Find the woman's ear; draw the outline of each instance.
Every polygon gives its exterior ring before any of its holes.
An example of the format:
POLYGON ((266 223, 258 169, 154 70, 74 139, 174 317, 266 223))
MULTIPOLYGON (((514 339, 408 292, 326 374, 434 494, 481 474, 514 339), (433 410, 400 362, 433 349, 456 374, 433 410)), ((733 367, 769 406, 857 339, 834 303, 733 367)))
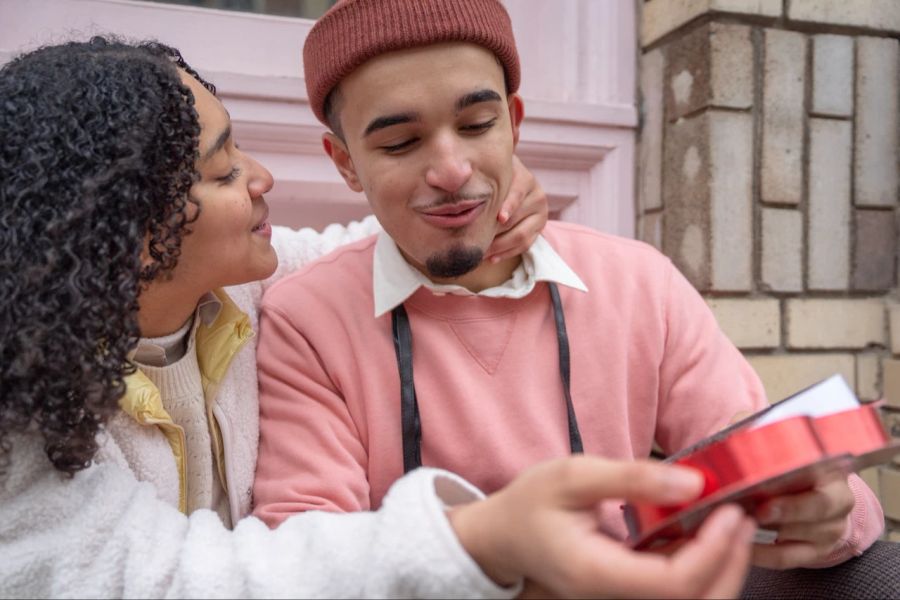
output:
POLYGON ((335 165, 350 189, 356 192, 362 192, 363 190, 358 177, 351 157, 345 143, 337 136, 331 132, 326 132, 323 136, 322 141, 324 149, 335 165))

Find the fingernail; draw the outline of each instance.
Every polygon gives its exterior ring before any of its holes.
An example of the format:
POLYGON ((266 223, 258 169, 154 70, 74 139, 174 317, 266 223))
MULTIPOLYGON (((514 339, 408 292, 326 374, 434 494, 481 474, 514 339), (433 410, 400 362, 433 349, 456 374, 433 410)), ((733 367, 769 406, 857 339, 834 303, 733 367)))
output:
POLYGON ((508 212, 502 210, 499 214, 500 221, 505 223, 508 220, 509 216, 508 212))
POLYGON ((769 529, 759 526, 754 526, 751 541, 756 544, 770 545, 777 542, 779 533, 777 529, 769 529))
POLYGON ((691 469, 674 467, 675 468, 666 468, 660 472, 660 477, 664 486, 663 494, 668 500, 675 501, 682 501, 695 496, 702 490, 703 478, 699 472, 691 469))
POLYGON ((733 528, 737 535, 741 536, 745 533, 744 528, 746 524, 745 515, 744 511, 739 506, 731 504, 733 505, 727 505, 724 509, 726 516, 725 522, 728 528, 733 528))
POLYGON ((497 264, 501 259, 502 258, 498 256, 494 256, 490 258, 490 262, 493 264, 497 264))

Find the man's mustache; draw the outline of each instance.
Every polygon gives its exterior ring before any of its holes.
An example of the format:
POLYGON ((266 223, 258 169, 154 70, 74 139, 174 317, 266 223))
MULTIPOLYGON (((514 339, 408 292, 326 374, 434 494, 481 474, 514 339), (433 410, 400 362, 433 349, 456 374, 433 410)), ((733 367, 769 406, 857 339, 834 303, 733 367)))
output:
POLYGON ((452 194, 446 194, 415 203, 418 209, 423 210, 437 208, 446 205, 475 200, 484 201, 490 200, 492 196, 492 191, 488 190, 483 191, 479 190, 475 191, 470 191, 466 190, 452 194))

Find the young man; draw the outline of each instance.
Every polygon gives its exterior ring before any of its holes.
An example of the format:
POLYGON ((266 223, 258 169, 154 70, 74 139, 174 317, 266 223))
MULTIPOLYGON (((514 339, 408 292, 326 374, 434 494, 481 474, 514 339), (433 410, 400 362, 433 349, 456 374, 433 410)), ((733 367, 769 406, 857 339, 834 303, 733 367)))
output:
MULTIPOLYGON (((328 12, 309 33, 304 50, 307 88, 314 112, 332 131, 324 136, 324 147, 352 190, 364 191, 385 232, 339 251, 275 286, 264 300, 259 351, 261 394, 261 444, 255 488, 256 514, 275 525, 291 513, 308 510, 351 511, 378 508, 390 483, 418 465, 443 467, 461 474, 486 491, 498 490, 522 470, 544 459, 579 451, 625 461, 648 456, 654 441, 670 453, 718 430, 740 415, 766 405, 761 383, 738 351, 723 335, 701 297, 662 254, 643 244, 563 223, 550 223, 525 255, 486 265, 480 260, 493 235, 499 202, 509 184, 511 163, 523 115, 518 58, 508 16, 497 0, 344 0, 328 12)), ((881 510, 871 491, 854 475, 798 496, 779 498, 759 509, 757 521, 779 531, 779 544, 756 548, 756 564, 780 568, 833 565, 865 550, 882 531, 881 510)), ((615 538, 625 534, 618 503, 602 504, 603 526, 615 538)))

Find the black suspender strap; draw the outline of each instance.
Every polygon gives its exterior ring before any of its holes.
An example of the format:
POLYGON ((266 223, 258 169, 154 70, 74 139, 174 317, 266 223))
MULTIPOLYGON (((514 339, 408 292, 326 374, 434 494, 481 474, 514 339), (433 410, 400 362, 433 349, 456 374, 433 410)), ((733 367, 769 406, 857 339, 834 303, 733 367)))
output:
MULTIPOLYGON (((392 330, 400 377, 401 391, 401 424, 403 440, 403 452, 404 474, 421 465, 421 424, 413 376, 412 355, 412 337, 408 315, 401 304, 392 311, 392 330)), ((570 447, 572 453, 583 453, 583 447, 570 391, 570 351, 562 306, 557 286, 552 282, 548 282, 558 341, 559 367, 566 404, 570 447)))
POLYGON ((401 417, 403 444, 403 452, 404 474, 421 465, 421 426, 413 376, 411 331, 408 316, 402 304, 392 310, 392 327, 394 344, 399 368, 401 389, 401 417))
POLYGON ((557 286, 554 282, 549 282, 548 286, 552 302, 558 341, 559 365, 567 411, 570 445, 571 453, 583 453, 583 447, 571 396, 570 387, 570 356, 568 339, 563 310, 557 286))

